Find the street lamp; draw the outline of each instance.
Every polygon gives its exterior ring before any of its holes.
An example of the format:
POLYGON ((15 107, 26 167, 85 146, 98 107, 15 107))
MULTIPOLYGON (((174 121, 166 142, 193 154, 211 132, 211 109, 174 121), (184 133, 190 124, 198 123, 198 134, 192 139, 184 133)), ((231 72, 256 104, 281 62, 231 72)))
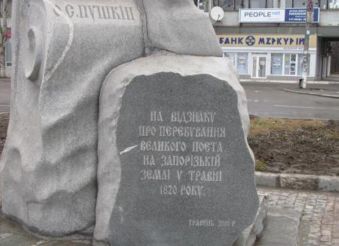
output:
POLYGON ((310 31, 311 24, 313 20, 313 0, 307 0, 306 18, 305 29, 304 52, 303 50, 303 69, 302 78, 299 84, 299 88, 305 89, 307 86, 307 77, 309 73, 309 67, 310 61, 309 48, 311 29, 310 31))

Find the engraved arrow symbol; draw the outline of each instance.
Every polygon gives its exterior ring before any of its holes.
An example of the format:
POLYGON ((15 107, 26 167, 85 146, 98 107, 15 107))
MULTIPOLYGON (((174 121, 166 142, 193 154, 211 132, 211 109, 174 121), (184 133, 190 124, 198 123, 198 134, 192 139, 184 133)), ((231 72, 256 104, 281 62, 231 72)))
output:
POLYGON ((136 148, 138 145, 134 145, 134 146, 129 147, 124 150, 120 152, 120 155, 124 154, 136 148))

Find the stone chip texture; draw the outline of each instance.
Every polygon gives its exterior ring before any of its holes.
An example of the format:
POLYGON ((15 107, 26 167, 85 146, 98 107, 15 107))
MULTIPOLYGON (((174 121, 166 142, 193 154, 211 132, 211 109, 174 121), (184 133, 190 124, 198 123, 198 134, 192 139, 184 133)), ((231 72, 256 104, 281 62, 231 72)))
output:
MULTIPOLYGON (((135 11, 135 20, 120 25, 107 21, 96 24, 90 21, 74 21, 52 7, 57 2, 62 10, 65 2, 37 1, 14 1, 14 30, 13 37, 14 63, 12 81, 11 109, 8 136, 2 158, 2 172, 3 190, 2 209, 3 213, 16 219, 35 231, 50 235, 62 235, 85 230, 95 223, 97 149, 97 126, 99 93, 102 81, 113 67, 141 56, 143 52, 142 22, 135 11), (35 79, 31 80, 25 77, 27 69, 38 53, 42 54, 41 66, 35 79), (36 51, 30 51, 27 46, 29 42, 25 36, 32 27, 35 31, 36 39, 40 39, 42 44, 36 51)), ((126 0, 122 2, 136 8, 135 2, 126 0)), ((112 1, 102 0, 101 3, 110 5, 112 1)), ((80 1, 68 1, 74 5, 80 1)))
POLYGON ((1 162, 2 200, 2 212, 27 226, 31 230, 48 235, 57 236, 86 231, 90 234, 95 222, 95 211, 97 191, 97 138, 98 104, 101 85, 108 73, 117 66, 148 54, 147 50, 169 50, 183 54, 214 56, 220 56, 221 52, 208 17, 197 11, 190 0, 176 1, 169 0, 156 2, 136 0, 26 0, 13 0, 12 10, 13 32, 12 42, 13 48, 13 59, 10 121, 8 135, 1 162), (98 9, 103 6, 107 8, 121 6, 131 9, 129 17, 105 16, 98 9), (202 24, 198 27, 196 22, 184 21, 188 16, 202 24), (193 41, 202 45, 193 48, 193 41), (204 32, 200 43, 199 35, 204 32))
MULTIPOLYGON (((176 205, 167 209, 168 219, 160 218, 164 222, 157 225, 158 216, 154 217, 150 211, 152 202, 145 209, 143 201, 148 202, 145 196, 153 198, 138 186, 138 168, 141 164, 133 159, 139 147, 121 155, 121 152, 127 145, 119 149, 119 120, 122 110, 126 116, 138 113, 131 110, 122 109, 124 96, 131 83, 139 83, 153 81, 156 75, 159 83, 169 82, 171 77, 187 81, 193 78, 197 78, 196 86, 201 85, 206 75, 210 76, 211 88, 221 81, 225 85, 222 90, 230 90, 224 95, 236 95, 227 97, 229 105, 222 105, 222 107, 235 107, 234 115, 227 115, 228 123, 233 127, 230 131, 240 133, 232 136, 232 140, 226 138, 225 151, 225 161, 221 164, 225 177, 225 182, 212 192, 216 193, 211 199, 216 202, 214 206, 205 207, 206 211, 215 210, 214 216, 232 218, 236 219, 236 227, 216 237, 207 244, 218 246, 232 244, 243 230, 251 224, 257 212, 258 202, 254 179, 254 162, 246 139, 249 123, 245 94, 236 77, 231 64, 222 58, 183 56, 162 53, 145 58, 141 58, 118 67, 112 71, 105 81, 101 89, 100 104, 98 152, 99 159, 98 170, 98 194, 96 212, 96 223, 94 235, 96 241, 95 245, 144 246, 156 245, 183 246, 191 243, 197 246, 207 245, 206 241, 217 229, 208 230, 209 236, 198 230, 192 230, 173 218, 178 217, 175 213, 171 216, 172 209, 180 214, 180 207, 177 203, 173 203, 173 199, 184 204, 191 204, 193 216, 201 202, 192 200, 177 198, 168 198, 167 206, 176 205), (177 230, 181 227, 189 236, 185 237, 177 230), (227 207, 222 213, 218 208, 221 203, 227 207), (169 220, 174 221, 178 226, 167 225, 169 220), (128 194, 120 190, 130 190, 128 194), (239 120, 238 124, 234 127, 234 122, 239 120), (134 211, 145 211, 139 214, 134 211), (162 230, 166 226, 171 229, 162 230), (145 195, 139 196, 140 192, 145 195), (224 241, 220 242, 221 237, 224 241)), ((153 215, 160 211, 162 206, 155 206, 153 215)), ((135 144, 133 138, 128 135, 126 139, 132 139, 130 145, 135 144)), ((154 204, 165 202, 154 199, 154 204)), ((154 192, 154 187, 149 186, 150 192, 154 192)), ((196 90, 193 86, 191 88, 186 90, 196 90)), ((149 98, 142 93, 141 97, 149 98)), ((183 218, 188 213, 182 213, 183 218)), ((182 210, 188 209, 183 205, 182 210)), ((168 89, 168 93, 171 93, 172 89, 168 89)), ((121 142, 127 142, 123 138, 121 142)), ((163 213, 158 213, 163 217, 163 213)))

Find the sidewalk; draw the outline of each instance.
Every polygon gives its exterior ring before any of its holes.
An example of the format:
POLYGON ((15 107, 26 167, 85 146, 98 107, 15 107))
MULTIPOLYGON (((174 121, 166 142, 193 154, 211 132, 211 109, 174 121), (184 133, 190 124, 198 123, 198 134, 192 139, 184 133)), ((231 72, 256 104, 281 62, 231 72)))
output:
MULTIPOLYGON (((269 201, 269 207, 274 208, 290 208, 302 212, 300 235, 300 246, 339 246, 339 193, 310 192, 306 191, 290 190, 264 188, 260 187, 258 190, 258 195, 268 195, 269 201)), ((75 246, 90 245, 91 241, 78 241, 74 240, 60 241, 49 239, 39 239, 26 232, 17 224, 2 217, 0 217, 0 246, 75 246)))
POLYGON ((261 195, 268 195, 269 199, 269 207, 280 208, 290 208, 302 212, 300 234, 300 246, 339 246, 339 193, 310 192, 306 191, 259 188, 257 192, 261 195))

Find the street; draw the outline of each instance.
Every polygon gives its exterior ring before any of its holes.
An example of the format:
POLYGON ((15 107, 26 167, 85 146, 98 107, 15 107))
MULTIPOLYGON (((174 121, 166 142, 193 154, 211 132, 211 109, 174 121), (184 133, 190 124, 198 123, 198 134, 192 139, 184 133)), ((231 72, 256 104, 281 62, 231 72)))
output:
MULTIPOLYGON (((300 94, 293 93, 284 91, 284 89, 296 89, 298 88, 297 84, 257 83, 242 83, 248 98, 248 106, 250 114, 265 117, 289 118, 304 119, 332 119, 339 120, 339 99, 300 94)), ((9 112, 10 96, 10 79, 0 79, 0 112, 9 112)), ((326 91, 339 95, 339 83, 334 85, 328 85, 310 84, 307 91, 311 91, 316 93, 322 89, 321 91, 326 93, 326 91)))
MULTIPOLYGON (((298 94, 284 91, 284 89, 289 89, 293 90, 298 88, 297 84, 248 83, 242 83, 247 95, 249 112, 252 115, 264 117, 289 118, 302 119, 328 119, 339 120, 339 98, 330 98, 311 95, 298 94)), ((339 97, 339 82, 338 84, 332 85, 309 84, 307 91, 314 93, 332 94, 333 95, 337 94, 339 97)))

